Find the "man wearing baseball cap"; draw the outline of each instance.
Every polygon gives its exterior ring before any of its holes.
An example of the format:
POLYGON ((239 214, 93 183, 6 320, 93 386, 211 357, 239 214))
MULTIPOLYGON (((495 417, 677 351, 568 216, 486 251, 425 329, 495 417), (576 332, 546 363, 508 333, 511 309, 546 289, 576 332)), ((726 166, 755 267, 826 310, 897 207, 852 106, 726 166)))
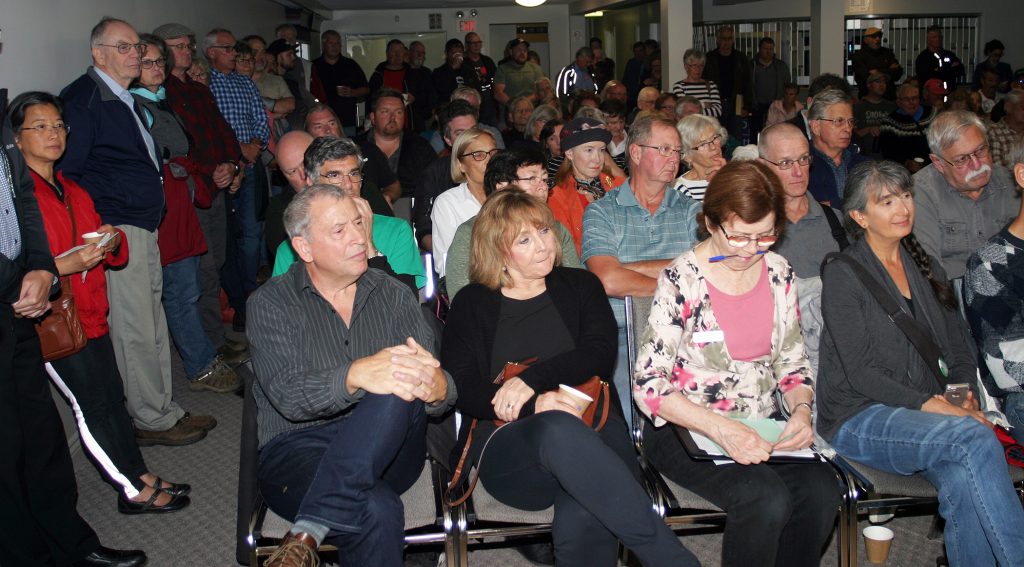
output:
POLYGON ((890 100, 895 100, 895 86, 897 82, 903 75, 903 69, 890 48, 881 46, 883 31, 876 27, 869 27, 864 32, 861 49, 855 52, 852 57, 855 81, 858 87, 859 97, 863 97, 869 92, 868 79, 872 72, 879 72, 888 76, 888 84, 883 98, 890 100))
POLYGON ((528 96, 533 94, 535 82, 544 77, 544 73, 538 65, 527 60, 528 58, 529 43, 520 38, 515 38, 508 43, 507 47, 510 56, 509 60, 498 65, 494 81, 494 99, 504 106, 510 100, 520 96, 528 96))

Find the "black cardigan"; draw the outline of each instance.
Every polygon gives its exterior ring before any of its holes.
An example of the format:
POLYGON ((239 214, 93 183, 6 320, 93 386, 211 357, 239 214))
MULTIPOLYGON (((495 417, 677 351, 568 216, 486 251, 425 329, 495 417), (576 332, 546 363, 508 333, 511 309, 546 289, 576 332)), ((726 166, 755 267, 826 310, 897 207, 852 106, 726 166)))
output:
MULTIPOLYGON (((596 375, 610 383, 617 351, 617 326, 602 284, 594 274, 581 269, 555 267, 546 279, 547 290, 576 346, 574 349, 532 366, 518 376, 538 394, 558 388, 558 384, 577 385, 596 375)), ((490 374, 491 360, 501 304, 501 292, 474 283, 463 288, 453 302, 445 324, 441 353, 442 366, 451 374, 459 393, 456 406, 463 414, 463 425, 455 457, 460 454, 471 418, 479 418, 482 424, 497 419, 491 400, 499 388, 490 374)), ((490 434, 482 429, 474 434, 475 455, 490 434)), ((521 410, 520 419, 533 414, 536 395, 521 410)), ((612 404, 617 399, 612 386, 612 404)))
MULTIPOLYGON (((817 388, 819 418, 816 426, 823 437, 829 441, 846 421, 870 405, 877 403, 916 410, 932 396, 944 391, 916 349, 847 266, 840 262, 831 262, 823 268, 822 312, 825 328, 822 333, 817 388)), ((974 390, 977 370, 972 350, 967 341, 966 328, 958 312, 945 309, 937 300, 928 282, 916 267, 909 253, 901 248, 901 257, 911 289, 914 311, 910 311, 905 300, 867 243, 862 237, 846 249, 845 253, 863 265, 902 306, 929 329, 949 368, 948 383, 969 383, 974 390)), ((946 281, 946 276, 938 262, 932 257, 933 275, 940 281, 946 281)))

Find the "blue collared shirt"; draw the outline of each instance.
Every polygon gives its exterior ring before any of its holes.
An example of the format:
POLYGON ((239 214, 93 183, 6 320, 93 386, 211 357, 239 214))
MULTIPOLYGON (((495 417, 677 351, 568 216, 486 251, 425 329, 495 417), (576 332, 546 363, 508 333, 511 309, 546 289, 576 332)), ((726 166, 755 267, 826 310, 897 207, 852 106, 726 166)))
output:
POLYGON ((209 86, 215 98, 217 105, 223 116, 233 129, 239 143, 246 143, 255 137, 261 141, 261 145, 266 146, 270 135, 267 115, 257 87, 250 79, 241 75, 234 71, 228 74, 224 74, 214 68, 210 68, 210 85, 209 86))
MULTIPOLYGON (((671 260, 698 244, 696 215, 701 209, 700 203, 667 187, 663 198, 658 208, 653 214, 638 202, 627 180, 623 185, 610 191, 602 198, 589 205, 584 211, 581 261, 585 264, 591 258, 597 256, 615 256, 621 264, 649 260, 671 260)), ((608 297, 620 329, 624 326, 625 316, 624 299, 608 297)))

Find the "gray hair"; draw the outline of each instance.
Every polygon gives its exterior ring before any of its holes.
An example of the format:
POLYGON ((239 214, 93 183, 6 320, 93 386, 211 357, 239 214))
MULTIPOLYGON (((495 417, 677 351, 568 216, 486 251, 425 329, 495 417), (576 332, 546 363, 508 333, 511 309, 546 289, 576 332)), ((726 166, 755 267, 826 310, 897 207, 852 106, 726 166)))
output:
POLYGON ((845 92, 837 89, 829 88, 817 94, 814 98, 808 113, 808 120, 818 120, 824 118, 828 108, 837 104, 850 104, 852 107, 852 101, 849 95, 845 92))
POLYGON ((468 102, 475 107, 479 107, 481 105, 482 99, 480 92, 475 88, 467 86, 460 86, 455 89, 450 96, 449 101, 452 101, 460 99, 468 102), (474 97, 475 103, 471 101, 466 97, 474 97))
POLYGON ((348 198, 340 187, 327 184, 315 184, 296 194, 283 213, 283 221, 286 232, 290 238, 301 236, 307 240, 311 240, 309 229, 311 221, 310 209, 313 202, 320 197, 342 200, 348 198))
POLYGON ((1010 169, 1011 177, 1013 174, 1012 169, 1017 165, 1024 165, 1024 140, 1019 138, 1011 144, 1004 159, 1008 169, 1010 169))
POLYGON ((702 63, 706 61, 706 57, 703 51, 696 49, 692 48, 686 50, 683 56, 684 64, 688 64, 692 62, 698 62, 702 63))
POLYGON ((703 110, 703 106, 700 100, 693 96, 689 95, 679 97, 676 101, 675 108, 675 112, 677 116, 682 112, 682 107, 687 104, 699 106, 703 110))
POLYGON ((360 150, 357 144, 348 138, 336 138, 329 136, 323 136, 313 140, 312 144, 307 148, 304 154, 303 166, 308 180, 314 184, 320 182, 320 169, 326 161, 340 160, 350 156, 355 156, 361 170, 363 162, 360 150))
POLYGON ((975 113, 961 110, 951 110, 940 113, 932 122, 927 132, 927 140, 930 151, 934 154, 941 155, 943 150, 947 149, 958 141, 966 129, 973 126, 977 128, 983 138, 987 138, 987 129, 982 121, 975 113))
MULTIPOLYGON (((144 33, 139 35, 140 43, 153 46, 157 48, 160 54, 160 57, 165 59, 164 70, 166 75, 169 76, 174 66, 173 57, 168 57, 168 50, 166 44, 162 38, 153 34, 144 33)), ((138 79, 134 79, 133 84, 137 84, 138 79)))
POLYGON ((230 30, 223 28, 212 28, 204 37, 202 43, 202 53, 205 57, 208 49, 215 45, 217 40, 217 35, 220 33, 226 33, 231 34, 230 30))
POLYGON ((584 56, 589 58, 593 58, 594 56, 593 50, 589 47, 584 46, 578 49, 574 56, 577 58, 584 56))
POLYGON ((113 24, 123 24, 130 27, 129 23, 123 20, 107 16, 105 16, 95 25, 91 31, 90 38, 90 47, 95 48, 102 42, 109 26, 113 24))
POLYGON ((863 234, 863 228, 853 220, 851 215, 852 211, 865 212, 868 201, 877 202, 885 195, 898 195, 906 191, 913 192, 913 182, 908 169, 892 161, 880 160, 864 162, 853 168, 849 173, 846 181, 843 204, 844 223, 847 230, 853 237, 860 238, 863 234))
POLYGON ((605 124, 607 120, 605 113, 597 108, 586 106, 581 106, 576 112, 573 118, 587 118, 595 120, 605 124))
POLYGON ((909 82, 905 82, 897 88, 896 93, 897 97, 901 98, 905 96, 909 91, 914 90, 920 94, 920 89, 918 85, 909 82))
POLYGON ((1017 89, 1012 89, 1007 93, 1003 97, 1004 102, 1004 106, 1010 104, 1015 106, 1024 102, 1024 91, 1017 89))
POLYGON ((527 137, 532 136, 533 128, 538 121, 548 122, 548 121, 561 118, 559 110, 547 104, 541 104, 535 108, 528 121, 525 128, 525 134, 527 137))
POLYGON ((715 118, 701 114, 694 114, 685 117, 677 123, 676 128, 680 135, 681 143, 683 148, 682 156, 684 160, 694 151, 694 146, 699 143, 706 130, 712 129, 714 134, 721 136, 723 146, 728 136, 726 129, 720 125, 719 121, 715 118))

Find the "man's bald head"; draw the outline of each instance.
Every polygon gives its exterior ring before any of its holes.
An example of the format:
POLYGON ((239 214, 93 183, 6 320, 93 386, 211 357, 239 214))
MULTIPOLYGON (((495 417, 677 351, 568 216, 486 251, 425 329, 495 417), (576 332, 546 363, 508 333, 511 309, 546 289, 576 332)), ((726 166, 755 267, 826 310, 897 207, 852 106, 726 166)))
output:
POLYGON ((291 186, 297 193, 303 190, 307 184, 303 163, 305 151, 312 143, 314 138, 305 131, 290 131, 279 139, 277 146, 277 159, 280 170, 291 186))
POLYGON ((644 87, 639 91, 637 99, 637 107, 641 110, 649 110, 654 108, 656 100, 661 94, 659 90, 653 87, 644 87))
POLYGON ((806 135, 796 126, 790 123, 783 122, 771 126, 765 129, 760 133, 757 144, 759 157, 771 159, 771 147, 775 144, 782 140, 787 140, 796 137, 806 140, 806 135))

